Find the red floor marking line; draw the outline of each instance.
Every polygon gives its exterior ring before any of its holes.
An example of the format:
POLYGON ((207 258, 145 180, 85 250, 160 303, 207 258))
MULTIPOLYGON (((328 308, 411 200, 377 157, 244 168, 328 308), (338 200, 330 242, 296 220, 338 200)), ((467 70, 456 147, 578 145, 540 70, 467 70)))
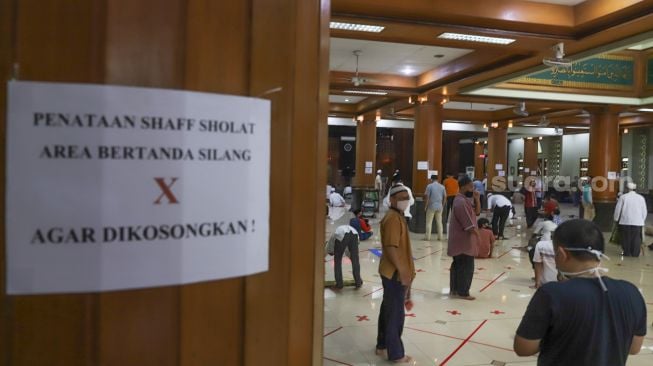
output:
POLYGON ((432 252, 424 256, 414 259, 415 260, 419 260, 432 255, 435 254, 436 254, 442 251, 442 249, 441 249, 439 250, 438 250, 434 252, 432 252))
POLYGON ((479 292, 483 292, 486 289, 492 285, 502 276, 507 272, 503 272, 500 274, 494 279, 479 291, 479 292))
POLYGON ((322 358, 330 361, 335 362, 342 365, 354 366, 354 365, 347 363, 332 359, 327 357, 324 357, 322 358))
POLYGON ((362 296, 362 297, 366 297, 372 294, 381 290, 383 290, 383 288, 379 288, 379 289, 373 291, 362 296))
POLYGON ((471 338, 483 327, 488 320, 486 319, 464 340, 463 341, 442 363, 441 362, 439 366, 443 366, 467 343, 468 343, 471 338))
MULTIPOLYGON (((430 334, 457 340, 464 340, 463 338, 452 336, 447 335, 433 332, 415 328, 405 326, 404 328, 409 329, 416 331, 430 334)), ((477 344, 480 345, 492 348, 503 350, 510 352, 513 352, 513 349, 502 347, 484 343, 483 342, 471 341, 470 339, 469 343, 477 344)))
POLYGON ((326 337, 344 328, 341 326, 336 329, 329 332, 323 335, 323 337, 326 337))
POLYGON ((512 251, 512 250, 516 248, 513 248, 509 250, 504 253, 497 258, 501 258, 512 251))

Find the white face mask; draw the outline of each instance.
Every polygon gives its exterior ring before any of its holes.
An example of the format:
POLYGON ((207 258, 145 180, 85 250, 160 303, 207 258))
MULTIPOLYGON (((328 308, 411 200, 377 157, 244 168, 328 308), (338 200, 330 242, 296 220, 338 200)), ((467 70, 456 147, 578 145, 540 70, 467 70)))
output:
POLYGON ((409 207, 409 200, 403 200, 397 202, 397 209, 403 212, 409 207))
POLYGON ((566 272, 559 270, 558 271, 563 277, 568 279, 580 276, 584 274, 594 274, 598 279, 603 291, 607 291, 607 288, 601 278, 601 273, 607 273, 608 269, 601 267, 601 259, 605 258, 609 260, 609 257, 605 256, 601 251, 595 250, 590 247, 586 248, 565 248, 565 250, 570 251, 583 251, 591 253, 595 255, 599 261, 597 267, 591 268, 578 272, 566 272))

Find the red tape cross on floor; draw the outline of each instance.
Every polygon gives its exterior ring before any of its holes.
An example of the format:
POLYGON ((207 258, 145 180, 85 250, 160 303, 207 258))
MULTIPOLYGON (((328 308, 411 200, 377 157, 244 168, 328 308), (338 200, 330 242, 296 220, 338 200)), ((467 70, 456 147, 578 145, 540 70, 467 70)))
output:
POLYGON ((446 365, 451 359, 465 344, 469 342, 469 341, 485 324, 488 320, 486 319, 458 346, 448 357, 444 359, 442 363, 440 363, 440 366, 446 365))
POLYGON ((358 317, 357 321, 369 321, 369 320, 368 316, 364 315, 356 315, 357 319, 358 317))

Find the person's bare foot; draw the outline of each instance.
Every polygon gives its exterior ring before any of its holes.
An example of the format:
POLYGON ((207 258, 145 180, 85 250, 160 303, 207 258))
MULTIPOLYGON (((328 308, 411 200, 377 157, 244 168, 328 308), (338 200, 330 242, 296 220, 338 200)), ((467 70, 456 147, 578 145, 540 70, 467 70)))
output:
POLYGON ((375 354, 384 358, 387 358, 387 351, 386 349, 382 349, 376 348, 375 350, 375 354))
POLYGON ((411 356, 405 355, 403 358, 395 360, 392 361, 395 363, 408 363, 412 361, 413 360, 411 356))

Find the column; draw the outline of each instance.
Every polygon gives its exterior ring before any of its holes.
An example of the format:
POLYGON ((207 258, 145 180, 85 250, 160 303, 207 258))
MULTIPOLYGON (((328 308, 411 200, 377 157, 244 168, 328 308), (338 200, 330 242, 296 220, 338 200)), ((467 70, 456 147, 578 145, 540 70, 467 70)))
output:
POLYGON ((442 165, 442 106, 439 100, 435 100, 416 105, 415 110, 415 120, 413 142, 412 192, 416 198, 416 202, 412 209, 413 218, 410 223, 410 229, 414 232, 423 233, 425 229, 425 221, 424 202, 423 197, 426 186, 430 183, 429 170, 437 172, 439 179, 443 178, 442 165), (421 161, 422 166, 425 161, 427 170, 422 170, 423 166, 418 167, 421 161))
MULTIPOLYGON (((375 178, 376 146, 376 113, 369 113, 362 116, 362 119, 357 121, 356 136, 355 175, 352 182, 352 195, 351 210, 360 209, 366 192, 374 189, 375 178)), ((382 201, 382 197, 378 197, 378 203, 376 207, 379 208, 382 201)))
POLYGON ((538 168, 538 139, 530 137, 524 139, 524 153, 523 157, 524 177, 525 178, 528 176, 536 174, 530 172, 536 172, 538 168), (525 170, 528 169, 528 172, 525 170))
POLYGON ((475 174, 475 178, 481 180, 484 178, 485 170, 485 147, 484 143, 479 141, 475 141, 474 152, 474 160, 475 174))
POLYGON ((594 221, 605 231, 609 231, 612 225, 614 208, 616 203, 616 197, 619 187, 617 179, 608 179, 612 172, 616 173, 620 171, 620 151, 619 116, 620 108, 615 106, 609 106, 604 108, 595 108, 588 110, 590 114, 589 173, 593 177, 592 188, 596 214, 594 221))
MULTIPOLYGON (((2 325, 0 365, 148 365, 167 366, 214 365, 309 365, 322 363, 324 278, 322 265, 324 233, 324 196, 328 93, 328 46, 330 7, 328 0, 276 0, 214 1, 210 0, 74 1, 62 0, 0 1, 0 75, 7 81, 14 62, 20 65, 20 79, 59 82, 98 83, 164 88, 261 97, 271 100, 271 121, 270 176, 251 179, 270 179, 270 212, 284 212, 270 215, 269 271, 252 276, 185 285, 100 293, 21 296, 7 296, 4 288, 7 263, 4 234, 0 238, 0 321, 2 325)), ((6 125, 6 87, 0 88, 0 125, 6 125)), ((0 148, 0 172, 5 172, 5 150, 0 148)), ((0 183, 0 207, 4 202, 6 188, 3 179, 0 183)), ((0 140, 5 141, 4 127, 0 129, 0 140)))
POLYGON ((355 174, 352 185, 356 188, 374 188, 375 174, 376 150, 376 113, 369 113, 364 115, 362 121, 357 121, 356 136, 356 153, 355 174))
POLYGON ((507 156, 507 128, 503 127, 496 128, 490 128, 488 131, 488 164, 487 168, 488 180, 488 185, 487 190, 497 192, 504 191, 508 188, 506 176, 508 175, 507 156), (497 169, 497 165, 500 165, 500 169, 497 169))

